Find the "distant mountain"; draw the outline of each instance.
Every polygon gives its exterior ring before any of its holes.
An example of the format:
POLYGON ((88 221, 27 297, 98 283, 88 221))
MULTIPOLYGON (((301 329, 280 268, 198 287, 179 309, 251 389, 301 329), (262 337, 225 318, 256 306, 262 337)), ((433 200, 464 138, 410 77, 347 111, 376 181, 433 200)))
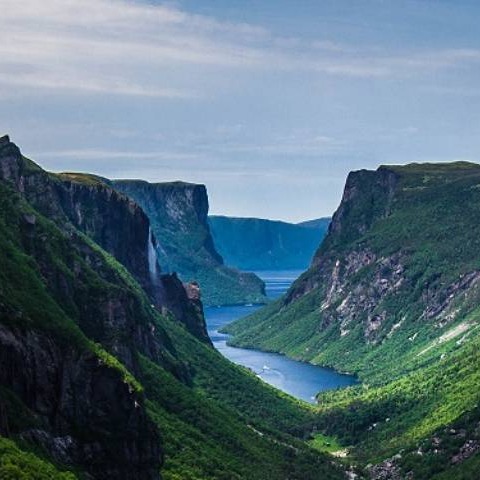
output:
POLYGON ((330 221, 327 217, 298 224, 255 218, 243 218, 220 216, 210 216, 208 220, 216 248, 223 258, 225 263, 243 270, 257 270, 306 269, 309 265, 315 252, 326 233, 330 221))
POLYGON ((322 218, 314 219, 297 223, 296 225, 303 227, 305 227, 315 229, 328 229, 328 225, 329 225, 331 221, 331 217, 326 217, 322 218))
POLYGON ((156 249, 160 265, 163 271, 176 272, 183 281, 197 281, 201 288, 202 300, 205 305, 218 305, 248 303, 261 303, 265 301, 263 281, 254 274, 242 272, 224 265, 222 258, 216 251, 207 220, 209 206, 207 191, 204 185, 179 182, 151 183, 139 180, 119 180, 110 182, 113 188, 127 195, 140 205, 149 218, 156 241, 156 249))

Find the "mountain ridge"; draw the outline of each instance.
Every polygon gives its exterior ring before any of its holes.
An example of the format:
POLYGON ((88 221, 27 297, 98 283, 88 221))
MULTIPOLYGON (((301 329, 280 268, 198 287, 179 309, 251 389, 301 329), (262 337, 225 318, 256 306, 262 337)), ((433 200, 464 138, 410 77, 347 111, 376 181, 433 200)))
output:
POLYGON ((308 226, 300 224, 294 224, 282 221, 244 217, 229 217, 216 215, 208 219, 216 247, 226 263, 234 266, 243 270, 275 270, 290 269, 295 270, 307 268, 318 245, 326 232, 330 219, 326 218, 316 220, 308 226))

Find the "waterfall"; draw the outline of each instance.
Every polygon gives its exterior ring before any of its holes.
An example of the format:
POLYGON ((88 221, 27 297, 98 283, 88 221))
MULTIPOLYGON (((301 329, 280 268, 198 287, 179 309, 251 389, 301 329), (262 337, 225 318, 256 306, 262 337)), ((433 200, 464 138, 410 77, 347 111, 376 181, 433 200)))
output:
POLYGON ((153 284, 156 284, 158 276, 158 269, 157 256, 153 239, 153 235, 151 227, 149 227, 148 244, 147 250, 148 252, 148 262, 150 278, 153 284))

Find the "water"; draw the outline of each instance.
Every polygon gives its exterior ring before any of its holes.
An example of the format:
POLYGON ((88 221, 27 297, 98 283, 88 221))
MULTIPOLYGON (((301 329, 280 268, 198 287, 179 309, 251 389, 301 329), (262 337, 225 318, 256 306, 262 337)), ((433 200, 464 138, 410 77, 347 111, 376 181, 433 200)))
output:
POLYGON ((153 284, 155 284, 157 280, 158 275, 158 271, 157 256, 155 248, 153 241, 153 236, 152 231, 150 226, 149 228, 148 243, 147 249, 148 253, 148 261, 150 278, 153 284))
MULTIPOLYGON (((267 383, 296 397, 312 403, 315 403, 315 395, 320 391, 356 384, 356 379, 352 376, 341 374, 331 369, 320 367, 290 359, 282 355, 228 346, 226 342, 229 336, 218 332, 221 327, 237 319, 252 313, 261 307, 253 305, 240 306, 210 307, 205 310, 208 331, 214 345, 225 357, 236 363, 249 368, 267 383)), ((301 272, 297 271, 261 271, 256 273, 266 282, 266 292, 268 297, 274 299, 282 295, 301 272)))

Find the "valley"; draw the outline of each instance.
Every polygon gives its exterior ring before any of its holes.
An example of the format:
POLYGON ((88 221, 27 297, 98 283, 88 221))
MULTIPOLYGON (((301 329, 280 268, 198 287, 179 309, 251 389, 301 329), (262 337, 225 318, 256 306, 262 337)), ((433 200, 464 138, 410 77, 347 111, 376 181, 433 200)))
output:
MULTIPOLYGON (((111 180, 86 174, 48 172, 26 157, 7 136, 0 138, 0 376, 0 478, 165 480, 236 479, 393 479, 475 479, 480 460, 478 285, 477 230, 479 165, 465 162, 381 167, 375 171, 352 172, 347 179, 343 199, 307 271, 284 270, 226 273, 228 279, 257 278, 262 286, 262 302, 202 306, 202 280, 186 282, 167 266, 165 271, 159 249, 165 250, 165 236, 158 240, 148 213, 111 180)), ((170 213, 155 209, 158 225, 178 219, 192 207, 169 199, 170 213)), ((184 221, 182 238, 195 238, 187 229, 201 225, 210 256, 216 250, 209 233, 204 202, 202 222, 184 221)), ((164 192, 165 185, 145 187, 164 192)), ((182 199, 194 198, 181 191, 182 199)))
POLYGON ((227 0, 0 0, 0 480, 480 480, 480 1, 452 0, 227 0))
POLYGON ((99 178, 86 175, 59 175, 48 172, 24 156, 6 135, 0 138, 0 381, 0 478, 55 479, 177 479, 274 478, 312 479, 318 478, 341 479, 343 467, 311 448, 303 439, 309 436, 317 419, 311 408, 265 384, 251 372, 228 361, 213 348, 208 337, 197 284, 183 284, 174 273, 163 273, 160 267, 152 269, 151 231, 148 218, 138 205, 99 178))

